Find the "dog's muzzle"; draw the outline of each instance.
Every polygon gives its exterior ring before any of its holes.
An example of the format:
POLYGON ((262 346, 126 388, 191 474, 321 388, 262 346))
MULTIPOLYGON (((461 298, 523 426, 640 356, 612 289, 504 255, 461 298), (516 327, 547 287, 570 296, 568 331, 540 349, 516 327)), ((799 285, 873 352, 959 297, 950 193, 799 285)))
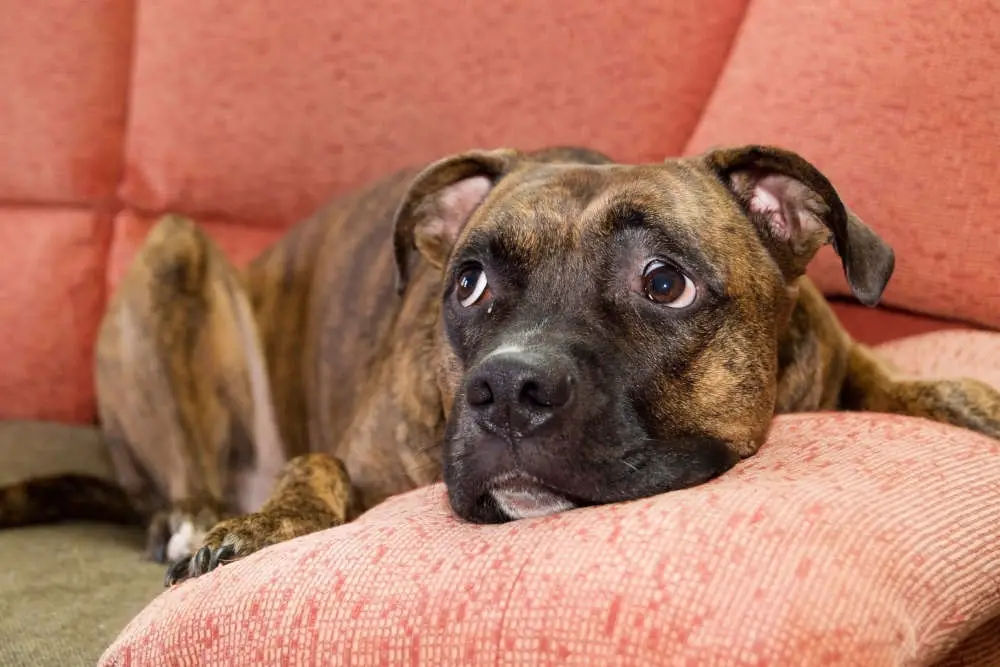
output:
POLYGON ((444 477, 452 507, 461 518, 481 524, 544 516, 578 507, 630 500, 701 483, 729 468, 734 461, 724 442, 709 437, 668 434, 667 439, 650 438, 649 429, 615 392, 615 381, 581 359, 579 363, 560 347, 502 345, 470 369, 447 426, 444 477))

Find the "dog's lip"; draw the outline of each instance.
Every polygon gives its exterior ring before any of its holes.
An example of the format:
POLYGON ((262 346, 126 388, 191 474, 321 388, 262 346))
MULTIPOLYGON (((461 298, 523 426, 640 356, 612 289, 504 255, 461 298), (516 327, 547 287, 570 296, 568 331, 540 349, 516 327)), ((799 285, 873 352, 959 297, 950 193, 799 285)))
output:
POLYGON ((581 497, 576 494, 568 492, 550 484, 535 476, 520 469, 515 469, 496 475, 489 479, 485 486, 487 492, 495 491, 526 492, 538 491, 561 497, 571 502, 576 506, 587 506, 593 504, 590 500, 581 497))
POLYGON ((491 496, 504 514, 513 519, 543 517, 579 506, 566 495, 557 491, 544 484, 534 476, 515 470, 494 477, 488 485, 487 494, 491 496))

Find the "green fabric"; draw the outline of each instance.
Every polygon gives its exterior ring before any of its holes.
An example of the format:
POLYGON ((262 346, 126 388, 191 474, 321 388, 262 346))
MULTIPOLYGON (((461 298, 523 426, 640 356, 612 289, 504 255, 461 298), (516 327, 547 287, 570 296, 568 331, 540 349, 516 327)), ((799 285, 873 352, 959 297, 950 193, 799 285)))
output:
MULTIPOLYGON (((163 590, 164 567, 142 559, 143 531, 118 526, 84 523, 71 523, 0 531, 0 666, 92 666, 133 616, 163 590)), ((110 466, 95 429, 32 423, 0 423, 0 486, 33 475, 72 472, 110 476, 110 466)))
POLYGON ((26 528, 0 532, 0 665, 94 665, 101 654, 130 620, 163 589, 164 567, 142 560, 142 532, 113 526, 82 524, 26 528))

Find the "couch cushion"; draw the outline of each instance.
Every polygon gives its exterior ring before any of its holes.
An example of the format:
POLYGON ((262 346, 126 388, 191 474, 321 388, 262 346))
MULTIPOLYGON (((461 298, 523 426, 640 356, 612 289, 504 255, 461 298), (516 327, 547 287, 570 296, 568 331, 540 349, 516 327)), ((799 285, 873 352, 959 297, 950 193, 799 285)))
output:
MULTIPOLYGON (((1000 647, 993 631, 1000 616, 1000 520, 1000 442, 959 429, 912 418, 835 413, 781 417, 762 451, 712 483, 648 499, 496 526, 473 526, 455 520, 439 485, 389 500, 354 523, 281 544, 164 593, 139 615, 102 657, 102 665, 209 663, 250 665, 310 663, 444 665, 494 664, 657 665, 677 664, 922 665, 995 654, 1000 647)), ((888 350, 895 362, 911 371, 970 373, 1000 385, 1000 334, 943 334, 926 336, 888 350), (934 349, 954 364, 943 370, 923 361, 934 349)))
POLYGON ((386 0, 366 3, 268 0, 253 2, 165 0, 144 4, 138 14, 137 45, 125 181, 121 194, 144 210, 172 210, 268 223, 292 221, 312 212, 325 199, 399 168, 472 147, 506 145, 524 147, 563 142, 591 143, 623 159, 658 159, 682 149, 714 84, 747 4, 745 0, 708 0, 698 3, 637 0, 624 11, 608 12, 602 0, 567 3, 455 3, 439 0, 414 3, 386 0))
POLYGON ((918 377, 946 377, 958 375, 973 377, 1000 388, 1000 334, 984 331, 967 331, 939 331, 888 342, 878 347, 879 354, 890 362, 901 372, 918 377))
POLYGON ((4 337, 0 355, 0 419, 26 418, 88 423, 94 419, 93 372, 93 343, 104 306, 105 284, 105 260, 111 229, 107 216, 81 211, 48 208, 0 209, 0 245, 6 258, 0 270, 0 322, 4 322, 4 337))
POLYGON ((858 341, 870 345, 877 345, 891 341, 932 332, 953 330, 968 331, 974 326, 957 321, 916 314, 882 306, 871 308, 860 304, 855 301, 842 299, 831 299, 832 309, 843 327, 858 341))
MULTIPOLYGON (((996 40, 997 10, 996 0, 966 0, 960 8, 937 0, 835 0, 819 3, 760 0, 752 4, 721 80, 687 149, 691 153, 718 144, 758 142, 786 145, 815 162, 830 178, 852 208, 897 250, 897 271, 885 295, 886 303, 919 312, 961 318, 1000 328, 1000 281, 996 280, 1000 246, 995 240, 1000 231, 1000 187, 996 184, 1000 154, 1000 67, 1000 40, 996 40)), ((847 293, 842 271, 832 252, 822 252, 810 273, 826 292, 847 293)))
POLYGON ((132 45, 133 3, 128 1, 34 0, 29 6, 19 0, 0 0, 0 42, 3 46, 0 69, 4 100, 0 112, 0 200, 22 202, 89 202, 112 197, 122 167, 126 101, 132 45))

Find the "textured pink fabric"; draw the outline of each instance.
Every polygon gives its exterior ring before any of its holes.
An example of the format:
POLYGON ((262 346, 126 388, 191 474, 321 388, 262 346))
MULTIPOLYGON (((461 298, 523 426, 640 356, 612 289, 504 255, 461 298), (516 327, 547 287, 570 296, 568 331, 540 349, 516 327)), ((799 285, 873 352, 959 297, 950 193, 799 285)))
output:
POLYGON ((470 148, 512 145, 527 148, 561 142, 592 144, 624 160, 655 160, 681 151, 715 83, 744 12, 746 0, 703 0, 697 3, 636 0, 612 9, 605 0, 455 3, 448 0, 351 2, 264 0, 252 2, 161 0, 142 4, 137 27, 141 47, 136 53, 125 181, 120 193, 128 202, 147 210, 175 209, 198 214, 273 223, 291 221, 308 214, 329 197, 395 169, 470 148))
POLYGON ((132 43, 133 3, 127 0, 0 0, 0 89, 0 202, 88 203, 111 198, 122 170, 126 101, 132 43))
MULTIPOLYGON (((782 417, 761 452, 710 484, 649 499, 497 526, 474 526, 458 522, 447 510, 442 487, 435 486, 390 500, 355 523, 279 545, 164 593, 130 624, 102 658, 102 665, 540 665, 874 665, 987 664, 1000 650, 995 628, 1000 612, 1000 443, 965 431, 915 419, 879 415, 827 414, 782 417)), ((933 348, 953 361, 952 373, 971 372, 1000 384, 1000 334, 936 334, 894 346, 889 352, 899 366, 936 371, 923 360, 933 348)))
POLYGON ((0 209, 0 247, 8 259, 0 264, 0 322, 2 326, 3 343, 0 349, 0 419, 45 419, 72 423, 92 421, 95 409, 93 391, 93 344, 99 320, 104 307, 104 265, 110 234, 108 217, 87 212, 59 209, 31 208, 27 209, 0 209))
MULTIPOLYGON (((825 171, 849 205, 897 249, 897 271, 886 293, 886 303, 922 313, 961 318, 1000 328, 1000 242, 1000 185, 1000 42, 997 38, 1000 10, 997 0, 963 0, 960 5, 936 0, 826 0, 820 2, 754 1, 751 6, 720 81, 687 148, 690 153, 721 144, 754 142, 777 143, 800 152, 825 171)), ((824 291, 846 293, 846 282, 832 252, 823 252, 810 272, 824 291)))
MULTIPOLYGON (((1000 334, 981 331, 942 331, 901 339, 879 346, 880 354, 894 364, 899 371, 921 377, 946 377, 960 375, 972 376, 1000 387, 1000 334)), ((974 631, 941 662, 939 667, 966 667, 970 666, 995 667, 1000 664, 1000 602, 998 602, 991 621, 986 622, 974 631)), ((984 519, 999 522, 997 507, 983 503, 984 519)), ((986 586, 992 585, 1000 598, 1000 577, 995 576, 991 578, 984 573, 983 582, 986 586)))
POLYGON ((1000 387, 1000 334, 994 332, 965 330, 933 332, 885 343, 877 348, 881 356, 889 361, 901 372, 920 377, 952 377, 958 375, 967 375, 1000 387))
POLYGON ((937 331, 956 330, 969 330, 973 326, 959 321, 944 320, 884 307, 870 308, 852 300, 847 301, 835 300, 830 304, 841 324, 855 340, 870 345, 876 345, 903 338, 937 331))

